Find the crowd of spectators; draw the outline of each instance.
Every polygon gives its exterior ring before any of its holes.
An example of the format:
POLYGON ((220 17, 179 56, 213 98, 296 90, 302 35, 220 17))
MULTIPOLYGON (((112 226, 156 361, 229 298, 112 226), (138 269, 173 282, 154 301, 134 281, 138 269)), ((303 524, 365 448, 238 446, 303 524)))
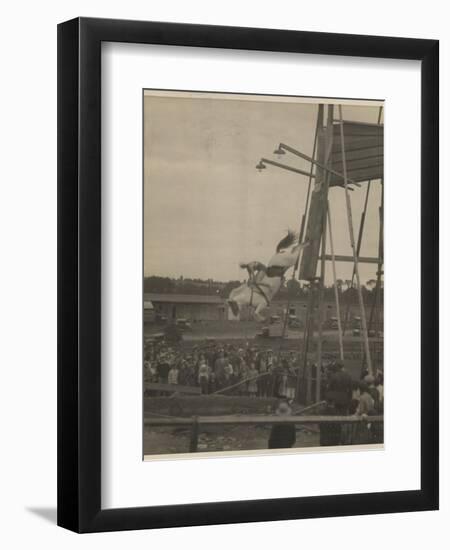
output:
MULTIPOLYGON (((300 351, 277 351, 247 344, 243 348, 233 344, 221 343, 214 341, 195 346, 188 351, 176 344, 170 345, 164 342, 153 343, 145 349, 144 375, 145 381, 164 384, 190 386, 198 386, 203 394, 221 393, 232 395, 267 397, 276 397, 290 402, 295 399, 299 381, 304 380, 300 351)), ((337 415, 371 415, 383 413, 383 373, 379 371, 374 376, 365 371, 356 379, 348 373, 342 361, 324 361, 321 378, 321 394, 326 401, 328 409, 337 415)), ((314 372, 315 366, 310 365, 314 372)))
POLYGON ((289 351, 275 353, 271 350, 248 345, 242 348, 232 344, 219 344, 214 342, 198 346, 189 351, 182 350, 179 346, 156 342, 145 349, 144 376, 146 381, 172 385, 199 386, 203 395, 217 392, 234 395, 284 398, 294 400, 300 363, 300 352, 289 351))
MULTIPOLYGON (((145 349, 144 376, 145 382, 174 385, 197 386, 202 394, 221 393, 227 395, 278 398, 280 405, 290 407, 295 400, 297 389, 304 390, 305 380, 300 351, 276 351, 248 344, 243 347, 227 343, 207 342, 187 350, 177 344, 162 342, 149 344, 145 349)), ((321 374, 321 394, 323 401, 313 413, 324 416, 353 416, 367 421, 356 423, 336 423, 320 422, 320 446, 354 444, 379 443, 383 441, 383 422, 370 422, 370 416, 383 415, 384 403, 384 384, 382 371, 376 371, 375 376, 363 370, 358 378, 352 377, 345 367, 345 362, 338 360, 329 360, 324 363, 321 374)), ((295 426, 287 424, 273 427, 270 444, 272 448, 280 446, 289 447, 295 440, 295 426)), ((159 390, 154 388, 149 395, 168 395, 167 390, 160 386, 159 390)), ((310 368, 315 380, 316 366, 311 363, 310 368)))

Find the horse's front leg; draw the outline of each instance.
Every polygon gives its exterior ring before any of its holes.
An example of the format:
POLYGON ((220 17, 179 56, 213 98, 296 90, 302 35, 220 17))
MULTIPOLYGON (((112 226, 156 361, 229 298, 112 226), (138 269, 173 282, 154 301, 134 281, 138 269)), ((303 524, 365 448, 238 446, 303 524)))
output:
POLYGON ((261 301, 257 306, 254 311, 254 316, 257 321, 261 322, 265 320, 265 318, 263 314, 262 316, 262 312, 266 310, 267 306, 266 302, 261 301))
POLYGON ((241 304, 246 302, 246 290, 248 294, 248 288, 246 285, 242 285, 237 288, 232 290, 227 301, 227 302, 231 309, 234 316, 236 317, 240 315, 241 304))

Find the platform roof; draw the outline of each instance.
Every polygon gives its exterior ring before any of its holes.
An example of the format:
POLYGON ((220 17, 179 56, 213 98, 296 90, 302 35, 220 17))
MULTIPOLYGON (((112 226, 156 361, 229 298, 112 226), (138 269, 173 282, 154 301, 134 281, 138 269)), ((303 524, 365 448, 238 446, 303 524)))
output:
MULTIPOLYGON (((348 178, 356 182, 364 182, 370 180, 375 180, 383 178, 384 160, 384 125, 380 124, 372 124, 349 121, 344 121, 344 143, 348 178)), ((333 129, 333 139, 330 168, 337 172, 343 174, 344 170, 342 157, 342 153, 340 129, 340 123, 335 123, 333 129)), ((330 186, 343 185, 343 178, 332 174, 329 184, 330 186)))

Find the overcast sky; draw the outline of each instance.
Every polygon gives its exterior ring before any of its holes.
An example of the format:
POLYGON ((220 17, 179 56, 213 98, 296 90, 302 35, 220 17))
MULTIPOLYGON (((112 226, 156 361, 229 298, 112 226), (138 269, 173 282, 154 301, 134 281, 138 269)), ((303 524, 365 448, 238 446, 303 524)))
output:
MULTIPOLYGON (((317 103, 265 101, 261 96, 256 102, 216 97, 167 97, 146 95, 144 101, 144 275, 179 276, 218 280, 245 279, 245 274, 237 265, 242 261, 258 260, 266 263, 288 228, 298 229, 305 203, 308 178, 270 166, 260 173, 254 168, 261 156, 277 160, 272 153, 279 142, 284 142, 307 154, 312 155, 317 109, 317 103)), ((351 254, 343 188, 331 188, 329 196, 336 254, 351 254)), ((378 236, 378 210, 381 194, 379 181, 372 183, 361 255, 377 256, 378 236)), ((377 122, 379 107, 376 103, 372 106, 343 106, 343 119, 377 122)), ((352 193, 352 207, 356 233, 360 218, 367 183, 352 193)), ((308 163, 286 153, 281 162, 309 171, 308 163)), ((361 282, 375 277, 376 265, 365 265, 361 267, 361 282)), ((347 279, 351 278, 352 264, 338 263, 338 278, 347 279)), ((327 285, 332 281, 331 264, 328 264, 327 285)))

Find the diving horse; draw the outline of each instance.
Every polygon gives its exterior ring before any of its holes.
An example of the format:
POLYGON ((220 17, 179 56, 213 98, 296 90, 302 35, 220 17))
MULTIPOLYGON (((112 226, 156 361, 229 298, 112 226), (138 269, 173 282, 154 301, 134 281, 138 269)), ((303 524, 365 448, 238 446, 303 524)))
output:
POLYGON ((247 263, 241 263, 240 268, 247 269, 249 276, 248 282, 232 290, 227 301, 234 315, 238 316, 243 306, 254 307, 254 318, 259 321, 264 321, 265 319, 262 313, 268 306, 283 284, 285 274, 288 269, 296 264, 301 250, 306 247, 309 243, 300 243, 296 234, 289 230, 287 236, 282 239, 277 245, 275 254, 271 258, 266 266, 260 262, 254 261, 247 263))

